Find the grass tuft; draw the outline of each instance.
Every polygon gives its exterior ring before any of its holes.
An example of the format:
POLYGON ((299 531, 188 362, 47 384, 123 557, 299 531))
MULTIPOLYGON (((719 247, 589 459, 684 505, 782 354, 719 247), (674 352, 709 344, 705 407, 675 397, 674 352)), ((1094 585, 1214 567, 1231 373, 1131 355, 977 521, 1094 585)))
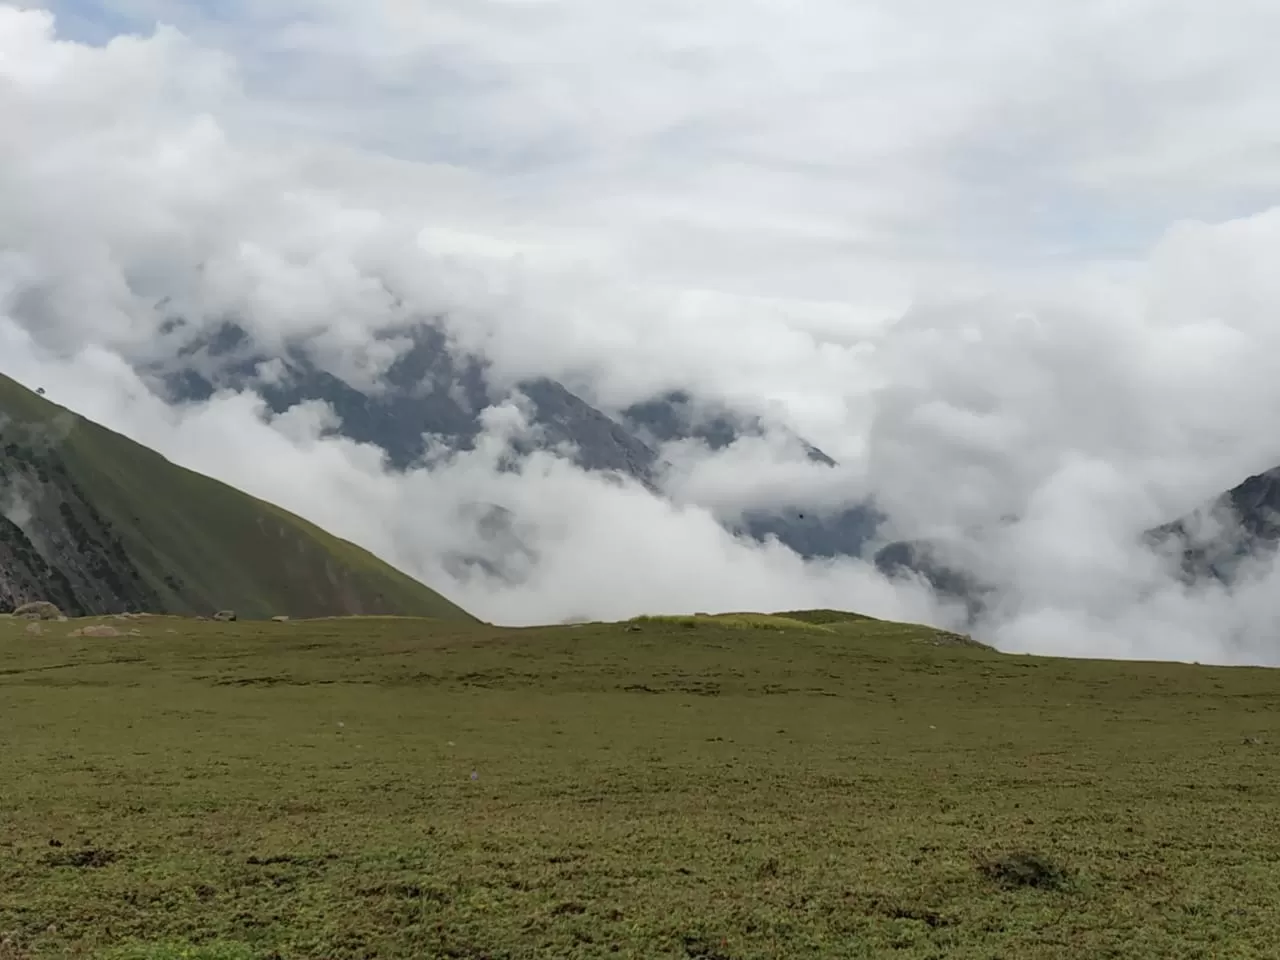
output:
POLYGON ((1072 872, 1043 854, 1031 851, 1017 851, 982 860, 978 866, 980 873, 989 879, 1009 888, 1030 888, 1059 891, 1071 886, 1072 872))
POLYGON ((633 619, 630 623, 641 625, 672 625, 690 629, 711 628, 730 630, 757 630, 794 631, 814 633, 831 633, 830 629, 822 625, 791 617, 772 614, 748 613, 641 616, 633 619))
POLYGON ((777 612, 775 616, 802 621, 813 624, 843 624, 870 621, 876 619, 865 615, 852 612, 830 609, 810 609, 793 611, 777 612))
POLYGON ((198 945, 167 942, 163 943, 134 943, 101 952, 97 956, 96 960, 262 960, 263 954, 245 944, 232 942, 216 942, 198 945))

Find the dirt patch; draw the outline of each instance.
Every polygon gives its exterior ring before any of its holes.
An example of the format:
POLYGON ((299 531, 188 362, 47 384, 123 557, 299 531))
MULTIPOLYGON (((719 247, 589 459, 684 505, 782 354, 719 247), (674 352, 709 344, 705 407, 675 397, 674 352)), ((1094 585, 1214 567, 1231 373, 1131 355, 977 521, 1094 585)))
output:
POLYGON ((101 848, 86 847, 82 849, 48 855, 45 859, 46 864, 55 867, 70 867, 82 869, 96 869, 105 867, 120 859, 120 855, 117 851, 101 848))
POLYGON ((1063 890, 1071 885, 1072 873, 1065 867, 1040 853, 1028 851, 1019 851, 981 860, 978 865, 979 872, 988 879, 1008 888, 1028 888, 1048 890, 1063 890))
MULTIPOLYGON (((116 638, 121 636, 121 632, 116 628, 109 625, 101 624, 96 625, 91 625, 72 631, 69 636, 73 637, 116 638)), ((138 631, 133 631, 136 635, 138 631)))
POLYGON ((724 938, 717 938, 694 934, 685 934, 681 939, 686 956, 692 958, 703 958, 703 960, 731 960, 731 955, 728 951, 728 944, 724 938))
POLYGON ((953 920, 933 910, 915 907, 899 905, 887 908, 883 911, 885 915, 895 919, 902 919, 920 922, 934 929, 952 925, 953 920))
POLYGON ((247 858, 246 863, 250 865, 261 866, 281 865, 283 864, 299 866, 315 866, 339 859, 337 854, 330 853, 321 855, 298 855, 286 854, 261 857, 255 855, 247 858))

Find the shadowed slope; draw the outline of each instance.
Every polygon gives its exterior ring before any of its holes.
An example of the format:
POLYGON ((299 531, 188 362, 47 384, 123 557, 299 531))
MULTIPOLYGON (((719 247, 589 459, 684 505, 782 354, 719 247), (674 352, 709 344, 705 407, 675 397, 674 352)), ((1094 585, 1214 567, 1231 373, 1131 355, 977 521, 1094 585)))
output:
POLYGON ((247 617, 395 614, 470 620, 471 616, 445 598, 363 550, 282 509, 172 463, 151 450, 46 401, 6 377, 0 376, 0 514, 6 518, 0 529, 0 609, 47 595, 72 613, 135 610, 197 614, 228 606, 247 617))

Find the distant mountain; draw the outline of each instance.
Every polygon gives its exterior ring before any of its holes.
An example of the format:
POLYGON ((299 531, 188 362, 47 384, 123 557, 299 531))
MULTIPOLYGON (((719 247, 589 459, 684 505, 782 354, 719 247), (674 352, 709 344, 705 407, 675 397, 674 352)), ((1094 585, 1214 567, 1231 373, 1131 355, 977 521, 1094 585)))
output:
MULTIPOLYGON (((765 435, 767 427, 761 418, 737 413, 722 405, 697 400, 686 391, 670 391, 660 396, 631 405, 622 412, 621 421, 627 429, 655 449, 669 442, 691 439, 702 441, 713 451, 725 449, 744 437, 765 435)), ((810 460, 832 468, 837 463, 823 452, 789 430, 774 427, 788 434, 802 447, 810 460)))
MULTIPOLYGON (((723 450, 743 438, 764 436, 767 432, 782 433, 799 446, 812 463, 831 468, 838 466, 830 456, 783 426, 768 427, 760 417, 742 415, 722 405, 697 400, 685 391, 673 391, 629 407, 622 412, 622 422, 633 433, 657 449, 668 443, 692 439, 702 442, 713 451, 723 450)), ((795 503, 781 504, 770 510, 748 510, 732 529, 760 541, 773 537, 802 556, 811 558, 861 555, 875 535, 884 518, 869 502, 833 509, 806 504, 801 497, 795 503)))
MULTIPOLYGON (((1169 559, 1186 585, 1210 582, 1234 585, 1250 570, 1274 561, 1280 550, 1280 466, 1249 478, 1183 517, 1143 532, 1142 544, 1169 559)), ((885 576, 919 576, 927 582, 942 596, 964 602, 972 620, 982 612, 991 590, 959 564, 947 558, 952 554, 941 545, 924 541, 903 541, 886 544, 873 556, 877 567, 885 576)))
MULTIPOLYGON (((172 321, 165 333, 176 344, 170 354, 143 364, 142 371, 160 393, 175 402, 203 402, 220 388, 256 390, 277 414, 309 399, 329 403, 341 421, 340 434, 384 449, 392 466, 402 469, 420 460, 433 443, 452 451, 471 449, 481 431, 481 411, 518 393, 527 400, 537 448, 565 451, 581 468, 627 475, 660 494, 662 467, 658 450, 668 442, 695 439, 718 451, 744 437, 764 435, 765 423, 677 390, 633 405, 612 418, 553 379, 534 378, 515 383, 508 391, 495 391, 486 383, 484 361, 452 348, 441 328, 426 322, 389 329, 381 335, 397 352, 375 389, 362 389, 321 367, 303 344, 294 342, 272 350, 255 343, 242 327, 228 321, 211 333, 187 331, 180 321, 172 321)), ((805 557, 859 556, 876 531, 881 516, 867 504, 827 511, 801 502, 747 513, 731 529, 760 541, 773 536, 805 557)), ((476 504, 476 535, 488 544, 516 544, 507 515, 494 505, 476 504)), ((503 567, 490 548, 479 556, 447 559, 450 566, 477 564, 492 574, 503 567)), ((834 460, 793 433, 792 437, 813 462, 834 468, 834 460)))
MULTIPOLYGON (((503 394, 494 394, 486 384, 482 361, 451 350, 443 331, 427 322, 384 332, 383 339, 395 342, 396 358, 381 376, 378 390, 362 390, 319 366, 302 344, 289 343, 277 352, 263 349, 239 326, 228 321, 215 332, 186 338, 171 356, 146 364, 142 370, 171 401, 186 402, 207 400, 218 388, 255 389, 278 414, 307 399, 330 403, 342 423, 342 435, 384 449, 392 466, 402 469, 423 458, 430 437, 451 450, 470 450, 481 431, 481 411, 519 392, 531 402, 533 423, 541 432, 540 447, 573 447, 575 461, 587 469, 617 471, 649 483, 658 455, 619 424, 554 381, 543 378, 525 380, 503 394)), ((170 334, 183 333, 176 322, 167 329, 170 334)))
POLYGON ((954 545, 922 540, 893 541, 880 548, 874 555, 874 564, 879 572, 888 578, 915 577, 926 582, 940 598, 961 604, 965 607, 970 624, 976 621, 986 608, 993 589, 965 569, 965 565, 956 562, 954 545))
POLYGON ((1184 580, 1191 582, 1209 579, 1229 585, 1237 580, 1245 564, 1252 559, 1271 560, 1280 546, 1280 466, 1250 478, 1184 517, 1146 532, 1145 539, 1149 545, 1177 560, 1184 580))
POLYGON ((0 611, 37 599, 51 600, 70 615, 138 611, 192 615, 230 607, 243 617, 397 614, 470 621, 473 617, 437 593, 358 548, 281 509, 167 461, 154 452, 51 403, 0 374, 0 611))

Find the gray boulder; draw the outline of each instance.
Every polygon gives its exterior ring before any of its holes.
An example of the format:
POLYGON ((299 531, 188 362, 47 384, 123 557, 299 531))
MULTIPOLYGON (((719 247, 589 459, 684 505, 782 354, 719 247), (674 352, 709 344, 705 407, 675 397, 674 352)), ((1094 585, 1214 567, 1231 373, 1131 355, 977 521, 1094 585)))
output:
POLYGON ((53 603, 46 601, 35 601, 20 605, 12 612, 15 617, 37 620, 58 620, 64 618, 61 610, 53 603))

